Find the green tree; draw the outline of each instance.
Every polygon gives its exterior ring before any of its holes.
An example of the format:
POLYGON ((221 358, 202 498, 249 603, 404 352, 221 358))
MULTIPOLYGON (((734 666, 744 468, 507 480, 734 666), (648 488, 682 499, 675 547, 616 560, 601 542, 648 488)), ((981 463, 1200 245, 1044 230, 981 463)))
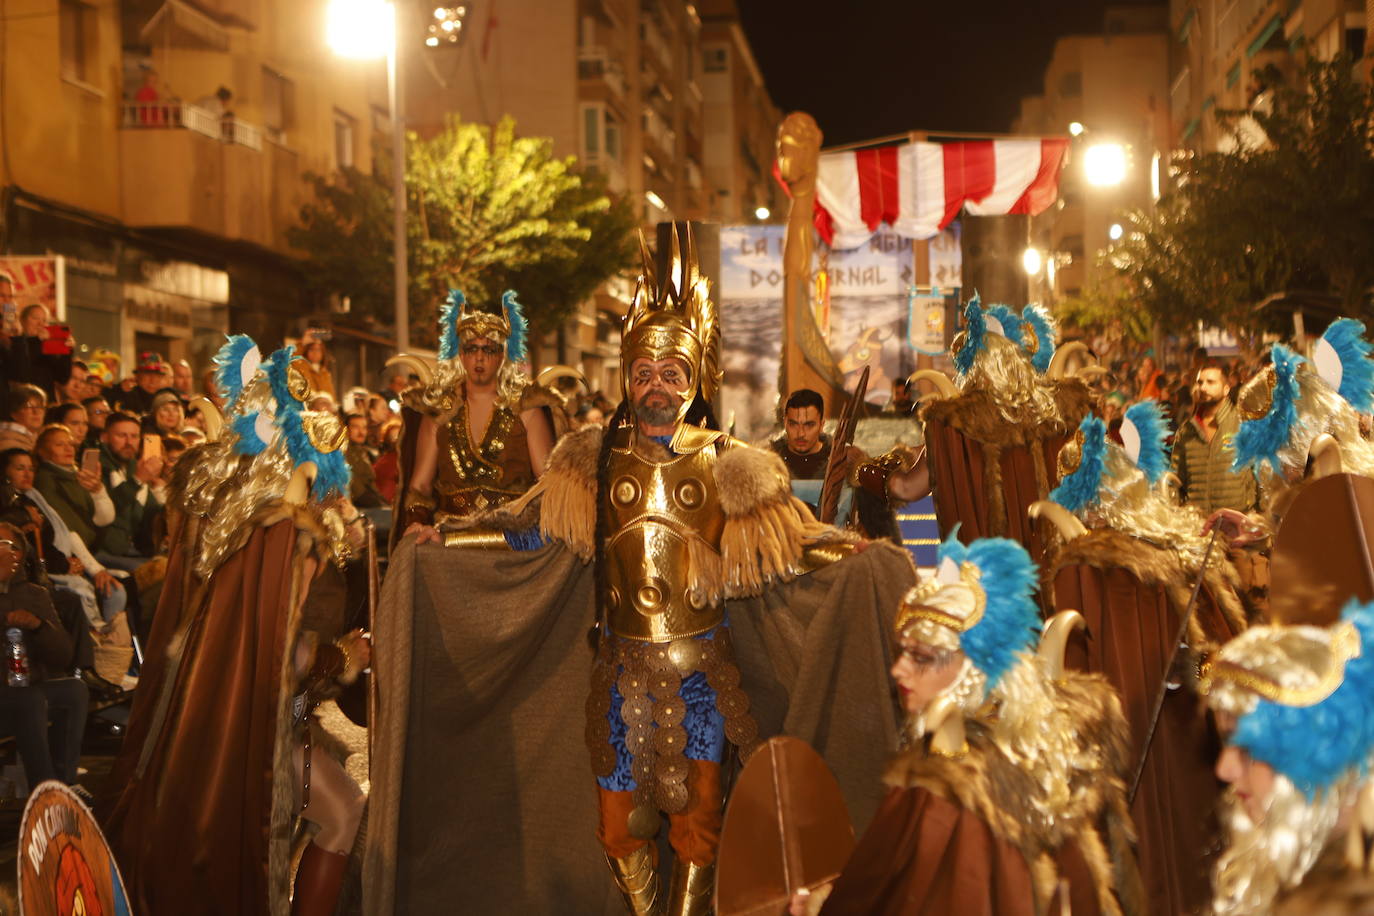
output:
POLYGON ((1374 275, 1374 90, 1355 81, 1348 57, 1329 61, 1310 59, 1287 79, 1273 66, 1254 74, 1270 100, 1252 110, 1219 112, 1217 116, 1236 143, 1231 151, 1192 154, 1175 159, 1176 185, 1153 210, 1130 213, 1124 239, 1105 253, 1106 262, 1125 278, 1135 298, 1165 326, 1201 320, 1238 329, 1254 326, 1253 306, 1278 290, 1299 289, 1336 294, 1350 313, 1362 313, 1374 275))
MULTIPOLYGON (((578 174, 573 157, 555 159, 548 138, 519 137, 509 117, 490 128, 453 119, 432 139, 408 135, 406 182, 412 340, 433 345, 437 309, 450 287, 462 289, 471 303, 495 304, 504 288, 517 289, 535 334, 557 328, 598 285, 633 264, 632 232, 636 221, 627 202, 613 200, 600 176, 578 174)), ((318 295, 349 295, 359 311, 386 322, 391 320, 392 231, 391 192, 384 155, 379 157, 375 176, 349 169, 329 178, 311 175, 316 200, 302 208, 300 225, 289 231, 289 241, 308 255, 304 268, 309 288, 318 295)))

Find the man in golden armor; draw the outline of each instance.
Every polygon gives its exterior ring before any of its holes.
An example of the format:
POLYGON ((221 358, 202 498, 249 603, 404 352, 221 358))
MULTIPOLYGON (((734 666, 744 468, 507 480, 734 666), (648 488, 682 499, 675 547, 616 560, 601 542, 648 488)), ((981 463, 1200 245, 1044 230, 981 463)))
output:
POLYGON ((532 384, 524 372, 526 323, 513 291, 503 294, 501 314, 469 309, 462 293, 454 290, 441 311, 439 365, 432 373, 409 357, 397 357, 418 370, 423 384, 405 394, 406 407, 420 415, 418 423, 408 422, 407 446, 414 461, 402 461, 406 471, 402 502, 404 532, 420 531, 420 542, 439 539, 438 528, 488 512, 523 494, 542 473, 555 438, 551 410, 557 403, 553 396, 532 384))
POLYGON ((716 429, 709 403, 719 385, 719 331, 706 280, 697 275, 690 231, 674 229, 666 278, 656 279, 649 257, 621 338, 623 401, 605 435, 577 433, 561 443, 543 483, 542 526, 545 534, 596 555, 599 568, 600 637, 587 710, 587 739, 599 788, 599 839, 630 912, 644 916, 665 912, 656 869, 654 839, 666 812, 675 859, 666 908, 669 914, 704 914, 710 910, 715 858, 721 822, 726 741, 746 751, 759 737, 732 653, 724 598, 750 594, 852 551, 851 543, 819 545, 833 530, 819 524, 791 493, 785 468, 774 453, 748 447, 716 429), (565 452, 598 454, 593 473, 573 471, 564 458, 565 452))

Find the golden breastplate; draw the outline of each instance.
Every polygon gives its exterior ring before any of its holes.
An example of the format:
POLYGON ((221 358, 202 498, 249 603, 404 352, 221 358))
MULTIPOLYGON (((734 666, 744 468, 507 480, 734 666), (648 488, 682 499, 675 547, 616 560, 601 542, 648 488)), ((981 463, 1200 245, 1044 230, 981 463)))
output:
POLYGON ((607 582, 606 606, 610 631, 622 637, 659 643, 706 632, 723 621, 723 605, 688 595, 689 537, 699 537, 712 550, 717 550, 724 523, 712 471, 717 454, 710 444, 658 463, 617 444, 611 450, 606 498, 611 532, 605 547, 607 582))

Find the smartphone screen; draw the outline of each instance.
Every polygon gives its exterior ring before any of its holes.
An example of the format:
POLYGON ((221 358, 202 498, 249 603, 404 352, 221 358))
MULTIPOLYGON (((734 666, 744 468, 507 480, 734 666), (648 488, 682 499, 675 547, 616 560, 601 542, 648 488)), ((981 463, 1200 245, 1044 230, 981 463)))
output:
POLYGON ((82 469, 90 473, 99 474, 101 470, 99 453, 99 449, 85 449, 82 454, 82 469))
POLYGON ((162 458, 162 446, 161 437, 156 435, 145 435, 143 438, 143 458, 153 457, 162 458))

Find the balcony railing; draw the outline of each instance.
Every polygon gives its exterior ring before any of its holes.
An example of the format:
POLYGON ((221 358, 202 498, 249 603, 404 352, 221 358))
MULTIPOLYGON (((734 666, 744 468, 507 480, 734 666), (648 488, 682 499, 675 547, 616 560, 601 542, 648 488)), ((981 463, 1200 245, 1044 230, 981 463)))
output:
POLYGON ((604 47, 596 46, 583 48, 579 51, 578 66, 579 79, 601 79, 617 97, 623 99, 627 91, 623 68, 620 62, 611 57, 604 47))
POLYGON ((215 139, 244 146, 257 151, 262 150, 262 132, 260 128, 230 116, 220 116, 196 105, 170 100, 145 102, 125 102, 122 107, 121 128, 140 130, 188 130, 215 139))

